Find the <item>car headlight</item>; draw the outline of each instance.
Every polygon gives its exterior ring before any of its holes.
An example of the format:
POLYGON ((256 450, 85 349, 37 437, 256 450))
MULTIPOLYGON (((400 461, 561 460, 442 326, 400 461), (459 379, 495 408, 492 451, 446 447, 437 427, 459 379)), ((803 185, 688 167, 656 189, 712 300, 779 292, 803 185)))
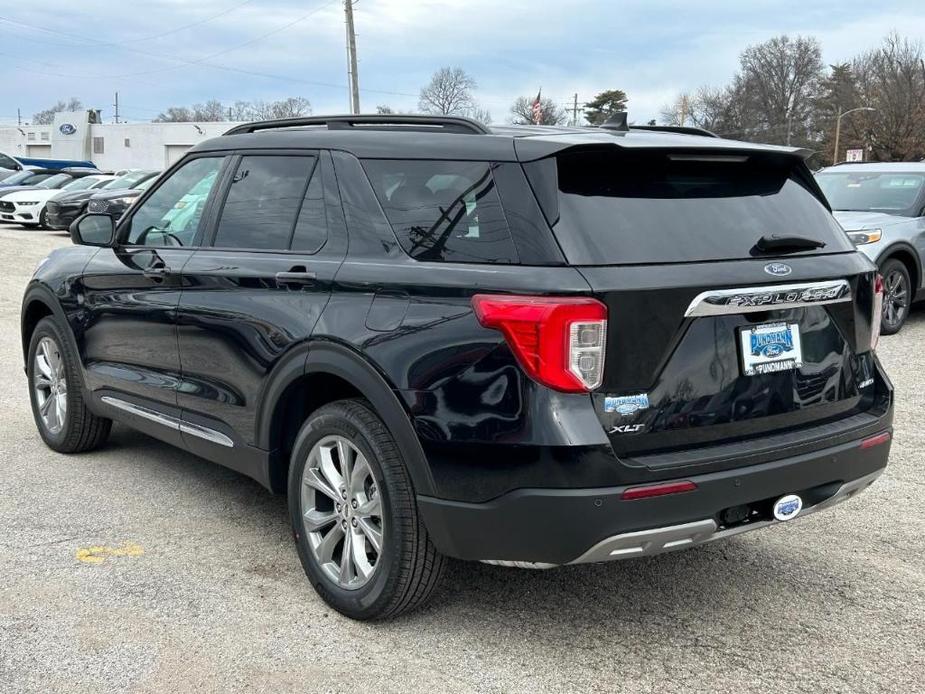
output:
POLYGON ((880 241, 882 237, 882 229, 871 229, 873 230, 853 231, 847 232, 849 237, 855 245, 864 245, 874 243, 880 241))
POLYGON ((23 206, 33 206, 38 204, 38 201, 23 201, 16 204, 23 206))

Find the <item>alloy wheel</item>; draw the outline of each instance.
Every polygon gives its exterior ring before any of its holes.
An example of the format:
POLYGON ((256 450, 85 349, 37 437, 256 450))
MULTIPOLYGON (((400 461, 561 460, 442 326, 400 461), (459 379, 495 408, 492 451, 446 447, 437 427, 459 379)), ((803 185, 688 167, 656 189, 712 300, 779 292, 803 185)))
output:
POLYGON ((67 384, 65 367, 60 349, 51 337, 43 337, 37 347, 34 358, 34 368, 33 383, 38 411, 44 426, 50 434, 58 434, 64 426, 67 409, 67 384))
POLYGON ((302 476, 302 518, 309 545, 318 564, 326 575, 341 588, 351 590, 362 587, 370 580, 381 561, 384 529, 379 488, 369 463, 363 453, 346 437, 331 434, 318 441, 310 451, 302 476))
POLYGON ((908 309, 909 294, 904 274, 899 270, 894 268, 887 276, 884 281, 883 318, 890 327, 894 327, 902 323, 908 309))

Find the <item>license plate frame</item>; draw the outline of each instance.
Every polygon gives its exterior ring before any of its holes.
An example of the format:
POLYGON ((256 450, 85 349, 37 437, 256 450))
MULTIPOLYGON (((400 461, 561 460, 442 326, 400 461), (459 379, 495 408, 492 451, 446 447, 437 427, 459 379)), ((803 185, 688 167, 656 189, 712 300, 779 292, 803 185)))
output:
POLYGON ((801 336, 798 322, 776 322, 740 328, 738 332, 741 368, 744 376, 764 375, 799 369, 803 366, 803 357, 801 336))

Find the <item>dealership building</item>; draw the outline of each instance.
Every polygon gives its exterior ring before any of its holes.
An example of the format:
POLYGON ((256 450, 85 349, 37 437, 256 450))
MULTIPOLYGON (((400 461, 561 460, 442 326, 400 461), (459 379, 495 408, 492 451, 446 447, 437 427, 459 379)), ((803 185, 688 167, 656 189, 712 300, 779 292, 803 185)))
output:
POLYGON ((176 162, 189 148, 204 140, 221 135, 237 123, 231 122, 133 123, 103 124, 97 111, 58 112, 52 125, 0 126, 0 152, 16 157, 43 157, 59 159, 90 160, 100 169, 109 171, 131 168, 164 169, 176 162))

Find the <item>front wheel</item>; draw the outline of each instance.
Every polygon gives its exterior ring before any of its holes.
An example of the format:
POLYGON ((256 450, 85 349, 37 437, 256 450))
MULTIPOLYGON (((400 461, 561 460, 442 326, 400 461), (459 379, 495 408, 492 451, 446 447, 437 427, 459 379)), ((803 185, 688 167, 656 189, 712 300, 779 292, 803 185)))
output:
POLYGON ((106 441, 111 428, 111 420, 95 416, 87 407, 82 394, 76 354, 71 350, 62 330, 51 317, 40 320, 31 337, 28 353, 27 373, 33 415, 41 437, 51 449, 64 453, 74 453, 94 449, 106 441))
POLYGON ((913 292, 911 284, 910 274, 904 263, 896 258, 886 260, 881 269, 884 286, 883 309, 881 324, 881 334, 891 335, 900 331, 908 317, 913 292))
POLYGON ((442 573, 444 559, 435 549, 418 514, 412 483, 395 441, 365 400, 343 400, 321 407, 304 423, 295 443, 289 470, 288 497, 294 536, 304 570, 321 597, 332 607, 348 617, 361 620, 391 618, 418 606, 430 596, 442 573))

